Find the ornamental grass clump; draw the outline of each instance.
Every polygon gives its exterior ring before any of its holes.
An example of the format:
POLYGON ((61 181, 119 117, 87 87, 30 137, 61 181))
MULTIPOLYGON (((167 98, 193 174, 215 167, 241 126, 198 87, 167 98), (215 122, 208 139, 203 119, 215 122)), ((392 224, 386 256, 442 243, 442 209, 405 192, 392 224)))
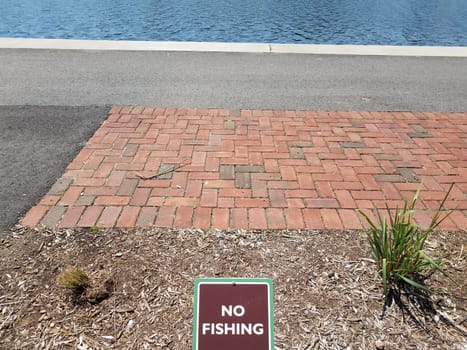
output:
POLYGON ((438 272, 447 275, 440 265, 440 259, 434 260, 424 250, 425 243, 429 235, 452 213, 444 208, 445 203, 452 189, 452 184, 434 214, 430 224, 426 229, 422 229, 414 220, 415 207, 420 193, 420 188, 415 194, 411 201, 405 199, 403 209, 398 208, 393 212, 387 207, 389 222, 377 212, 377 222, 372 221, 365 213, 359 210, 370 226, 367 235, 372 251, 373 257, 377 265, 378 273, 382 280, 385 301, 383 311, 394 302, 401 306, 401 293, 409 297, 415 298, 419 305, 431 305, 429 297, 434 292, 425 285, 425 280, 430 277, 433 273, 438 272))
POLYGON ((89 285, 89 279, 86 273, 82 269, 73 267, 68 267, 60 273, 57 277, 57 283, 59 287, 69 290, 74 296, 78 296, 82 294, 89 285))

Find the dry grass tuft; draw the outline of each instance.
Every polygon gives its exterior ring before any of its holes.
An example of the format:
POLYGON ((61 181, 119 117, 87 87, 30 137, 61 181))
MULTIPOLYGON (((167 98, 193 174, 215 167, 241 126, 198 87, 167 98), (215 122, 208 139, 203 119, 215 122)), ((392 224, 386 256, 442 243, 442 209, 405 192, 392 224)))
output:
POLYGON ((60 288, 66 289, 72 292, 73 294, 78 295, 82 294, 89 285, 89 279, 86 273, 82 269, 75 267, 67 267, 66 269, 59 273, 56 280, 57 284, 60 288))

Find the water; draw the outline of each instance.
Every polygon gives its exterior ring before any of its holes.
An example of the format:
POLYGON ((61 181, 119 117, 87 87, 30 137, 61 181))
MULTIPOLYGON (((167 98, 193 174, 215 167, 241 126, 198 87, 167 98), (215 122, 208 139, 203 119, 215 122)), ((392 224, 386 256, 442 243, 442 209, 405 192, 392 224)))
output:
POLYGON ((0 37, 57 38, 121 40, 182 41, 237 42, 302 43, 325 44, 419 45, 467 46, 467 0, 287 0, 0 0, 0 37))

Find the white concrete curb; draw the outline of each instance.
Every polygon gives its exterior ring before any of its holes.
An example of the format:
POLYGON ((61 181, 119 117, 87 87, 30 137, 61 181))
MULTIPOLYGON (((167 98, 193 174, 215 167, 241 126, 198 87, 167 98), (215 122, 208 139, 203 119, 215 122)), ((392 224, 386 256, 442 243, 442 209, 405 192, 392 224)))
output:
POLYGON ((49 49, 72 50, 103 50, 126 51, 174 51, 197 52, 225 52, 248 53, 277 53, 310 54, 351 55, 410 56, 437 57, 467 57, 467 47, 415 46, 387 46, 365 45, 326 45, 290 44, 244 43, 195 42, 116 41, 90 40, 44 39, 0 38, 0 49, 49 49))

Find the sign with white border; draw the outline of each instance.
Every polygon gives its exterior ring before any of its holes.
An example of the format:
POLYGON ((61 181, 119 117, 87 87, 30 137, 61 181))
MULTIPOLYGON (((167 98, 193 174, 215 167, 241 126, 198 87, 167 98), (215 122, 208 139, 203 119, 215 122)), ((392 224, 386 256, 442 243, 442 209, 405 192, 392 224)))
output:
POLYGON ((272 280, 263 278, 258 279, 250 278, 202 278, 195 280, 192 350, 274 350, 274 329, 273 284, 272 280))

